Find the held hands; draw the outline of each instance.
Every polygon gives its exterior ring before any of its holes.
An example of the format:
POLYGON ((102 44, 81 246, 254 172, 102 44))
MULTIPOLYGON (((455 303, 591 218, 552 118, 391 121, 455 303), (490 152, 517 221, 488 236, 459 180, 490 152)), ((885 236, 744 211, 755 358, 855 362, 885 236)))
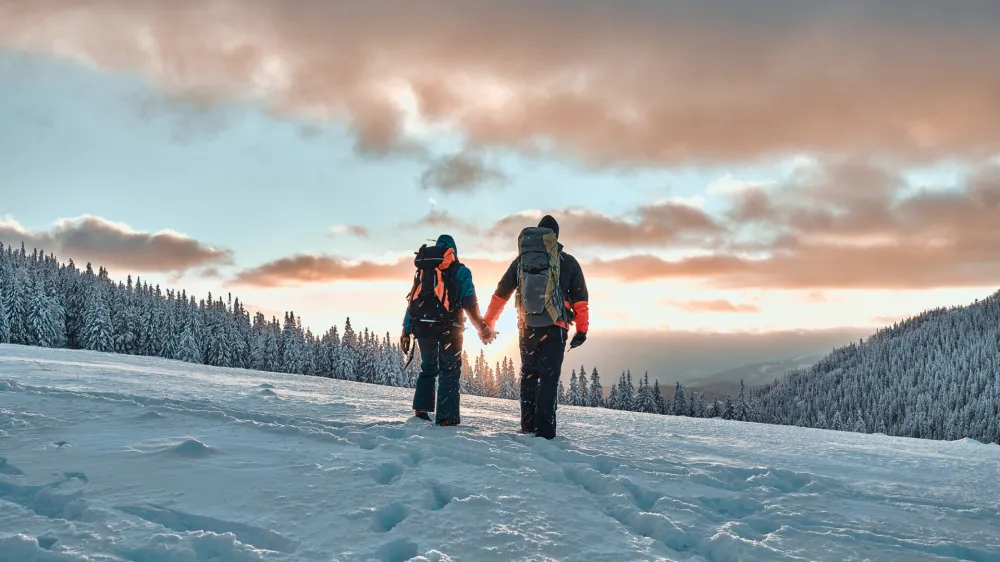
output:
POLYGON ((570 343, 570 349, 573 349, 582 345, 586 341, 587 337, 587 332, 576 332, 570 343))
POLYGON ((488 344, 495 340, 497 333, 495 330, 488 325, 484 325, 478 332, 478 334, 483 344, 488 344))
POLYGON ((404 355, 408 355, 410 347, 410 335, 406 333, 402 333, 400 340, 400 347, 404 355))

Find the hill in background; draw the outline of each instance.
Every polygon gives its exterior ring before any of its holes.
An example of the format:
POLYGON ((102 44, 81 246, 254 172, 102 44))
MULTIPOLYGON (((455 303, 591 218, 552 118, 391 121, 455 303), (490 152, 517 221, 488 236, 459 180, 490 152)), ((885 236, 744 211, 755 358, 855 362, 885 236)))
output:
POLYGON ((878 331, 869 338, 837 349, 811 367, 792 371, 786 377, 752 392, 752 421, 932 439, 952 440, 966 437, 1000 444, 1000 291, 987 298, 962 307, 936 308, 878 331))

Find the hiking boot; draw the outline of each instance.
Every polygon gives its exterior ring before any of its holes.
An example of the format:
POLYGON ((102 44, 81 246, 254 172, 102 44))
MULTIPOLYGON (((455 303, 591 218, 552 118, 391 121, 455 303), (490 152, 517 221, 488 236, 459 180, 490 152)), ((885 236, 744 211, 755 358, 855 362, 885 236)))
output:
POLYGON ((447 420, 442 420, 438 422, 437 421, 437 425, 442 426, 456 426, 460 424, 460 421, 456 420, 449 420, 445 419, 447 420))
POLYGON ((416 411, 415 409, 415 417, 428 421, 432 421, 427 411, 417 409, 416 411))

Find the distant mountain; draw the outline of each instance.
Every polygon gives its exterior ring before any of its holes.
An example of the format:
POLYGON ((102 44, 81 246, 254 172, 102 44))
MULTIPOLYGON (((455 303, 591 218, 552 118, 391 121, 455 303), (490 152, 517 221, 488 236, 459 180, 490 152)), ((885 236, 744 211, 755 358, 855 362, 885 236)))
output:
POLYGON ((810 367, 825 356, 821 354, 812 354, 773 361, 754 363, 727 370, 699 379, 688 381, 685 386, 697 392, 705 392, 707 397, 723 397, 727 394, 735 395, 740 389, 741 379, 748 388, 756 388, 772 383, 794 369, 801 369, 810 367))
POLYGON ((837 349, 810 367, 793 371, 778 381, 751 392, 749 420, 761 422, 919 438, 952 440, 970 438, 987 443, 1000 443, 1000 291, 967 306, 933 309, 878 331, 871 337, 837 349))

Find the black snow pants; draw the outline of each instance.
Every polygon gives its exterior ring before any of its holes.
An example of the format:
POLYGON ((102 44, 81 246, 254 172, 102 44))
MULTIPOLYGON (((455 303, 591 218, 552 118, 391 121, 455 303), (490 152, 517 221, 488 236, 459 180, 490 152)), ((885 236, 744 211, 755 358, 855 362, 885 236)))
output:
POLYGON ((534 433, 539 437, 550 439, 556 436, 556 413, 557 391, 565 350, 567 331, 561 327, 553 326, 542 328, 533 328, 525 326, 520 330, 521 378, 521 431, 527 433, 534 433))
POLYGON ((444 333, 439 339, 423 338, 417 339, 421 355, 421 371, 418 377, 414 394, 413 408, 430 412, 436 412, 435 423, 449 422, 460 423, 460 384, 463 335, 461 328, 454 328, 444 333), (435 382, 438 383, 436 409, 435 406, 435 382))

